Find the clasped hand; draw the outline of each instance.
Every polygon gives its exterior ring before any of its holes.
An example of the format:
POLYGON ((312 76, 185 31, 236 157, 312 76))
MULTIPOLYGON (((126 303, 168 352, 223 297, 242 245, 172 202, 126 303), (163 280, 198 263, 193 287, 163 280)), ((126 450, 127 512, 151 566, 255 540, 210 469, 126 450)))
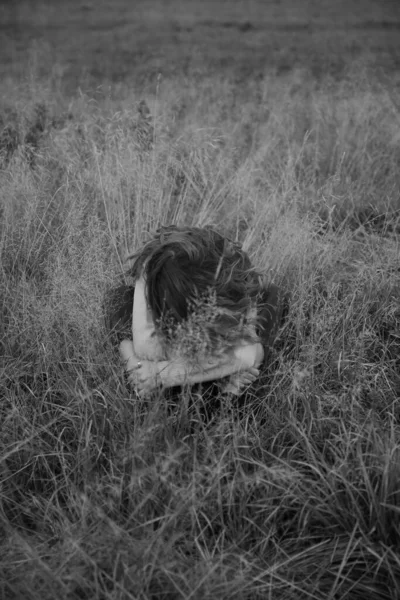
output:
POLYGON ((129 383, 133 385, 137 392, 141 396, 145 396, 157 388, 161 383, 157 362, 148 360, 141 360, 135 353, 132 341, 128 340, 123 340, 120 345, 120 353, 122 358, 126 363, 126 371, 129 383))

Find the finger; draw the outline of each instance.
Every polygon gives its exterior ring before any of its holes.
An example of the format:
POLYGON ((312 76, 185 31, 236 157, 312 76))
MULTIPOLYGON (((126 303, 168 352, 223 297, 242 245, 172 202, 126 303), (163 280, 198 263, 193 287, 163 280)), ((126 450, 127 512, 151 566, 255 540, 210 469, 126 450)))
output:
POLYGON ((141 370, 142 366, 142 362, 141 361, 137 361, 134 365, 133 363, 132 370, 137 371, 141 370))
POLYGON ((254 383, 255 379, 251 377, 250 379, 250 377, 243 380, 240 383, 239 381, 238 387, 240 387, 240 389, 244 389, 250 386, 254 383))
POLYGON ((250 382, 254 382, 257 378, 257 375, 251 374, 248 377, 248 378, 250 382))
POLYGON ((256 376, 250 373, 246 373, 248 372, 244 373, 240 379, 240 382, 243 383, 251 383, 256 380, 256 376))
POLYGON ((129 379, 131 381, 136 385, 138 384, 142 384, 145 380, 144 376, 140 372, 140 370, 136 369, 129 369, 129 371, 126 371, 129 379))
POLYGON ((225 386, 224 391, 224 392, 229 393, 235 395, 239 395, 240 392, 240 388, 234 384, 230 383, 229 383, 225 386))
POLYGON ((137 387, 137 382, 136 378, 132 377, 133 376, 128 376, 128 380, 129 384, 130 385, 135 388, 137 387))
POLYGON ((242 377, 239 382, 242 383, 246 384, 250 384, 256 381, 257 377, 254 375, 250 374, 246 374, 246 376, 242 377))
POLYGON ((254 367, 253 367, 247 371, 256 377, 258 377, 260 373, 260 370, 254 367))
POLYGON ((231 383, 236 386, 236 388, 240 389, 248 385, 249 383, 247 379, 245 378, 240 378, 231 383))
POLYGON ((248 370, 238 373, 236 377, 238 381, 247 380, 251 379, 252 381, 259 376, 259 371, 256 369, 248 369, 248 370))
POLYGON ((128 377, 137 377, 137 373, 135 369, 133 368, 128 368, 130 369, 125 369, 126 374, 127 372, 128 377))
POLYGON ((241 388, 245 388, 250 386, 253 382, 254 381, 248 380, 243 382, 242 381, 241 388))

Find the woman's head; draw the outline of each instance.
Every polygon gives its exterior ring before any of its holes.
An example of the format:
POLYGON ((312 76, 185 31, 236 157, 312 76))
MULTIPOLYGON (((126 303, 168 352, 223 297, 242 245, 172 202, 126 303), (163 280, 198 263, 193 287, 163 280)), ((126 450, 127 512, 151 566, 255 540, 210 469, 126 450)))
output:
POLYGON ((163 329, 163 322, 181 322, 187 320, 200 301, 212 299, 218 309, 211 322, 205 323, 205 327, 212 328, 211 337, 226 334, 229 329, 236 328, 247 319, 260 291, 260 276, 253 268, 248 256, 239 245, 225 238, 210 228, 183 227, 169 226, 160 228, 152 239, 139 252, 132 256, 134 260, 131 273, 135 278, 143 275, 146 281, 146 291, 147 301, 155 322, 163 329))

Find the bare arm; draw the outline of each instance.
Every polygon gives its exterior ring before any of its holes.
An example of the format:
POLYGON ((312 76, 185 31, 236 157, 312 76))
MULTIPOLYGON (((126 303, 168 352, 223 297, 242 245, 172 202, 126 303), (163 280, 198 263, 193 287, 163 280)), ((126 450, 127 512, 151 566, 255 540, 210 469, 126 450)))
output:
POLYGON ((145 298, 145 282, 142 276, 136 281, 132 311, 132 333, 134 353, 142 359, 153 361, 161 361, 167 359, 164 346, 159 335, 157 334, 153 320, 145 298))
POLYGON ((238 372, 247 370, 254 366, 254 353, 253 349, 249 348, 238 353, 224 354, 218 362, 214 361, 210 364, 205 363, 201 364, 194 369, 189 367, 183 359, 176 359, 173 361, 161 361, 157 363, 158 372, 163 386, 169 387, 186 384, 191 385, 198 383, 220 379, 238 372))
POLYGON ((192 385, 197 383, 220 379, 238 372, 250 370, 258 366, 262 360, 263 352, 261 344, 249 344, 239 346, 229 353, 224 354, 221 358, 212 359, 212 363, 206 362, 199 365, 195 368, 189 366, 184 359, 179 358, 169 361, 140 361, 141 367, 137 366, 139 359, 135 353, 133 343, 129 340, 123 340, 120 345, 120 354, 125 363, 130 381, 135 384, 139 391, 145 394, 160 385, 165 388, 182 385, 192 385))

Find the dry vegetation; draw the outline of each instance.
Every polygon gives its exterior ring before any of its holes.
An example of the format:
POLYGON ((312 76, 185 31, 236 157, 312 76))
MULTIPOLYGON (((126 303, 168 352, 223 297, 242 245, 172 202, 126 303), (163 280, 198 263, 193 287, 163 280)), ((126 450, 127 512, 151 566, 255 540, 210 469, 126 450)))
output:
POLYGON ((1 599, 146 599, 397 600, 400 596, 400 96, 398 26, 393 3, 365 1, 361 20, 358 3, 288 2, 223 3, 168 2, 118 3, 43 2, 37 11, 31 2, 0 3, 4 56, 1 63, 0 132, 0 591, 1 599), (103 296, 121 275, 127 250, 137 247, 156 226, 172 222, 213 226, 241 241, 265 275, 292 290, 291 312, 278 340, 269 375, 251 391, 244 412, 228 406, 212 423, 202 423, 184 397, 180 407, 138 401, 128 390, 103 325, 103 296), (340 14, 347 9, 346 26, 340 14))

